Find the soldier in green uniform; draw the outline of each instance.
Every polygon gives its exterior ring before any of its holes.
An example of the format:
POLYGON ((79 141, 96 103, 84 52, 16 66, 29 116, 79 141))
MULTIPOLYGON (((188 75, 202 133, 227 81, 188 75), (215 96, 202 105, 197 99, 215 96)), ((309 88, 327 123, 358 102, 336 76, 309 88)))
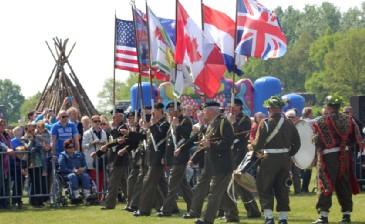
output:
POLYGON ((286 183, 289 177, 290 160, 290 156, 294 155, 300 148, 300 139, 299 134, 293 123, 286 119, 282 112, 282 108, 285 104, 283 100, 277 96, 273 96, 264 102, 264 106, 268 108, 269 118, 260 122, 255 140, 248 148, 255 151, 261 159, 260 164, 258 167, 256 180, 261 207, 263 209, 265 218, 265 224, 273 224, 274 222, 273 215, 274 199, 274 195, 277 201, 276 209, 279 213, 279 224, 287 224, 289 208, 289 189, 286 183))
MULTIPOLYGON (((242 112, 243 102, 239 99, 234 99, 234 105, 232 108, 231 114, 227 117, 232 124, 234 131, 234 139, 232 147, 233 164, 235 168, 241 163, 247 152, 247 148, 249 136, 251 128, 251 119, 242 112)), ((247 217, 250 218, 260 217, 261 215, 258 207, 254 197, 252 193, 236 184, 235 187, 236 191, 240 196, 244 204, 245 208, 247 212, 247 217)))
POLYGON ((158 103, 154 105, 154 109, 152 112, 151 122, 151 126, 146 122, 146 129, 148 126, 149 132, 147 135, 148 139, 148 145, 146 153, 146 161, 148 166, 148 170, 145 176, 143 181, 143 185, 139 203, 138 210, 134 214, 134 216, 149 216, 151 212, 151 209, 155 206, 157 193, 160 191, 164 191, 161 186, 161 183, 165 183, 164 169, 165 161, 165 151, 167 135, 170 126, 166 119, 163 111, 164 107, 163 103, 158 103))
POLYGON ((320 191, 316 207, 319 214, 319 218, 313 224, 328 224, 328 214, 332 204, 332 194, 335 190, 343 214, 343 218, 340 223, 345 224, 351 223, 350 215, 353 209, 352 194, 359 193, 359 187, 353 171, 352 154, 349 146, 356 142, 362 147, 360 131, 353 119, 347 115, 339 112, 343 100, 337 96, 328 96, 326 99, 326 104, 325 108, 328 113, 320 118, 314 123, 315 133, 315 141, 318 157, 317 161, 318 169, 318 183, 320 191))
MULTIPOLYGON (((208 195, 207 207, 203 219, 199 219, 195 222, 198 224, 206 224, 213 223, 220 205, 223 197, 227 189, 231 176, 233 170, 231 154, 231 147, 234 138, 233 129, 229 121, 224 116, 220 114, 219 103, 215 102, 207 102, 204 108, 204 115, 209 124, 205 136, 200 143, 200 150, 204 150, 204 168, 194 192, 192 204, 189 213, 191 218, 193 216, 198 217, 202 207, 205 196, 208 195)), ((236 222, 238 221, 238 217, 234 217, 236 222)))
POLYGON ((178 209, 176 201, 176 195, 181 191, 183 198, 187 204, 187 210, 189 210, 192 196, 192 192, 186 178, 186 166, 190 156, 190 148, 188 148, 183 144, 189 139, 192 129, 192 122, 190 118, 182 115, 182 113, 179 102, 173 103, 175 102, 170 102, 166 107, 171 119, 170 124, 171 124, 170 131, 168 134, 166 149, 166 161, 168 166, 171 167, 170 172, 168 186, 168 193, 163 203, 162 211, 158 213, 158 216, 171 216, 172 213, 177 213, 178 209))

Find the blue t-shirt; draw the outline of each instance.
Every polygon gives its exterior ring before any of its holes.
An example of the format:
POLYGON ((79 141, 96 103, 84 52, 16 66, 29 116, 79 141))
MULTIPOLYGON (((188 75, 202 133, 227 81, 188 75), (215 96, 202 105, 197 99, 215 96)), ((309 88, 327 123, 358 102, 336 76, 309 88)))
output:
POLYGON ((24 145, 21 141, 21 140, 17 138, 13 138, 12 140, 11 138, 11 145, 14 150, 19 146, 24 146, 24 145))
POLYGON ((56 137, 56 156, 58 156, 64 149, 63 144, 64 146, 64 141, 71 139, 77 135, 79 134, 77 129, 74 123, 68 122, 64 128, 60 123, 61 122, 58 122, 54 124, 51 130, 51 134, 56 137))

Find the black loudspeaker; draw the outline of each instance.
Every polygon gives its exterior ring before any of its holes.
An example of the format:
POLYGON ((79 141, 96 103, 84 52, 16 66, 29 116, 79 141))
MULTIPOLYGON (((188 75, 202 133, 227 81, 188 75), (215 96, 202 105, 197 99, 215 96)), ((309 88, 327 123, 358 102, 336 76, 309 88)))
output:
POLYGON ((357 119, 363 124, 365 124, 365 96, 352 96, 350 99, 350 103, 353 110, 353 116, 357 119))

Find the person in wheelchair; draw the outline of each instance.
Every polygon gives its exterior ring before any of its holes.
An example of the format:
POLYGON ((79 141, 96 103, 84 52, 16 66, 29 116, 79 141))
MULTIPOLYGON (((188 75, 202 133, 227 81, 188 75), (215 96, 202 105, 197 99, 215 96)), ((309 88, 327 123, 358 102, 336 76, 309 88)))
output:
POLYGON ((91 181, 90 176, 86 173, 87 168, 85 158, 83 153, 76 151, 72 139, 64 141, 64 151, 60 155, 58 160, 59 164, 59 171, 63 178, 69 182, 71 190, 71 196, 72 200, 77 201, 81 201, 79 186, 81 182, 82 187, 83 197, 86 201, 90 197, 91 181))

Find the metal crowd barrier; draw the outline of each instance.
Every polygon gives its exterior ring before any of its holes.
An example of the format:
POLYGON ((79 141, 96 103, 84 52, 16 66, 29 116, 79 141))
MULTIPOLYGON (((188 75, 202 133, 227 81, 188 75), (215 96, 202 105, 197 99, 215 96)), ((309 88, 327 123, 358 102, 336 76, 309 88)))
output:
MULTIPOLYGON (((0 208, 10 208, 16 204, 20 203, 21 199, 25 198, 29 198, 30 202, 33 198, 37 198, 49 203, 51 207, 59 207, 67 205, 64 201, 60 201, 60 196, 65 192, 60 192, 64 187, 60 180, 60 176, 57 171, 58 164, 57 159, 50 154, 46 155, 46 159, 44 162, 45 167, 35 167, 29 162, 29 158, 32 152, 26 151, 14 151, 15 156, 10 156, 5 152, 0 152, 0 208), (44 172, 46 172, 47 176, 43 176, 44 172)), ((96 197, 99 202, 103 200, 107 192, 109 179, 108 171, 106 161, 104 158, 102 164, 103 167, 99 167, 99 162, 96 160, 96 180, 93 182, 91 191, 96 197), (103 172, 103 178, 102 188, 99 192, 98 188, 100 181, 99 172, 103 172)))

